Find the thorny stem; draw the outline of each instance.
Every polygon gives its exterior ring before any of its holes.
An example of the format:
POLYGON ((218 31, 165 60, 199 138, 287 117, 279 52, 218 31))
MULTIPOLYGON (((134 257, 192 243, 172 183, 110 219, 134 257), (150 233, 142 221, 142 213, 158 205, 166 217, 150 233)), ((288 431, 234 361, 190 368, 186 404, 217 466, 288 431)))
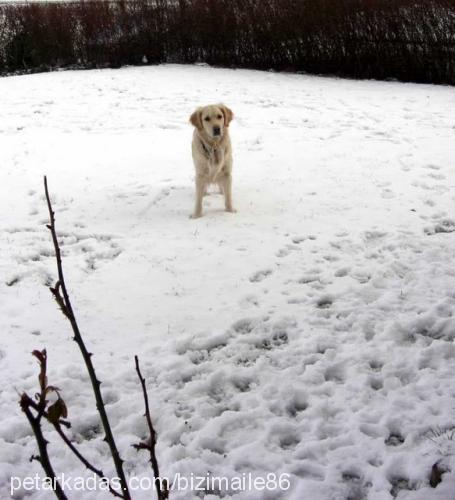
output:
POLYGON ((107 415, 100 387, 101 382, 97 378, 94 366, 91 359, 92 354, 88 352, 80 332, 65 283, 60 249, 55 228, 55 218, 49 194, 46 175, 44 181, 45 192, 50 219, 50 224, 47 226, 51 233, 56 257, 58 276, 58 281, 55 287, 51 290, 59 306, 64 314, 68 319, 71 325, 74 335, 74 339, 80 350, 86 366, 91 382, 96 402, 96 406, 99 413, 105 434, 105 440, 109 446, 121 488, 124 500, 131 500, 127 482, 123 467, 123 462, 118 451, 107 415))
POLYGON ((68 500, 59 482, 56 477, 47 452, 47 440, 44 438, 41 427, 41 417, 38 415, 34 417, 26 400, 27 396, 24 394, 21 398, 20 405, 26 416, 34 433, 39 449, 39 456, 31 457, 39 461, 45 472, 47 477, 51 482, 53 491, 59 500, 68 500))
POLYGON ((25 393, 21 394, 20 405, 28 420, 35 436, 38 446, 39 452, 39 456, 32 456, 32 459, 39 461, 45 472, 47 477, 51 482, 53 491, 59 500, 68 500, 60 484, 55 475, 47 450, 48 441, 44 437, 41 426, 41 421, 44 414, 45 416, 46 400, 46 393, 47 381, 46 377, 47 363, 47 359, 46 350, 40 351, 34 351, 33 353, 39 361, 40 367, 39 381, 40 385, 40 391, 37 395, 38 403, 36 403, 25 393), (37 412, 35 417, 29 407, 33 407, 37 412))
MULTIPOLYGON (((69 428, 72 427, 70 423, 64 420, 60 419, 57 423, 52 422, 52 424, 57 432, 65 443, 80 461, 90 470, 95 473, 98 477, 103 478, 105 477, 103 471, 94 467, 77 449, 71 442, 64 432, 62 426, 69 428)), ((37 411, 39 408, 38 404, 33 401, 30 397, 25 394, 23 394, 22 398, 26 398, 27 405, 37 411)), ((117 492, 109 485, 109 491, 113 494, 111 495, 121 498, 125 498, 117 492)), ((51 423, 48 413, 45 410, 42 415, 51 423)))
POLYGON ((163 490, 160 479, 158 462, 156 456, 156 432, 153 426, 150 414, 148 396, 145 381, 141 373, 139 365, 139 360, 137 355, 135 355, 135 363, 136 371, 142 387, 145 406, 145 416, 150 434, 148 442, 142 442, 134 446, 137 450, 144 449, 148 450, 150 454, 150 461, 153 471, 155 482, 155 486, 159 500, 164 500, 168 499, 169 492, 165 483, 163 490))

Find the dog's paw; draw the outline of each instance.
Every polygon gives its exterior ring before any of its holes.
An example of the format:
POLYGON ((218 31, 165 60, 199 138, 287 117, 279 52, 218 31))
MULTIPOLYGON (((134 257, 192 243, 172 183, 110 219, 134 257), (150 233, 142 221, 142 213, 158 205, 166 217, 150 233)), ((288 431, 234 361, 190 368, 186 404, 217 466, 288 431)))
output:
POLYGON ((237 213, 237 210, 233 208, 226 208, 225 211, 231 213, 237 213))
POLYGON ((191 219, 197 219, 202 217, 202 213, 198 214, 192 214, 188 217, 191 219))

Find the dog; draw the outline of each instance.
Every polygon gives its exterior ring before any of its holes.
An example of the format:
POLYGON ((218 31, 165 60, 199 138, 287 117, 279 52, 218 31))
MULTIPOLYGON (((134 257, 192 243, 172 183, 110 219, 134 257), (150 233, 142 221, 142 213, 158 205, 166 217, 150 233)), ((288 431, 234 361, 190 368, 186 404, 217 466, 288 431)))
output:
POLYGON ((233 160, 231 143, 229 135, 229 125, 234 116, 232 111, 226 106, 221 104, 198 107, 190 116, 190 123, 195 127, 192 142, 192 155, 196 173, 195 184, 195 207, 191 218, 198 218, 202 216, 202 201, 210 184, 218 184, 220 191, 224 196, 226 212, 235 212, 232 202, 232 166, 233 160))

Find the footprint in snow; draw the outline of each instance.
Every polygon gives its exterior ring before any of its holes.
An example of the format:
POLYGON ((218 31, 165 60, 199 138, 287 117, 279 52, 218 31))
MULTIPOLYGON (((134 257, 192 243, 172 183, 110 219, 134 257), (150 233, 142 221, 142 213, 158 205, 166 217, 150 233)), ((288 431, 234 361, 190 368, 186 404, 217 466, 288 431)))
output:
POLYGON ((239 301, 239 305, 242 307, 259 306, 259 300, 257 296, 253 294, 247 294, 239 301))
POLYGON ((422 168, 433 170, 440 170, 441 168, 441 167, 436 165, 430 164, 423 166, 422 168))
POLYGON ((22 276, 18 274, 12 276, 6 280, 5 284, 9 287, 11 287, 19 283, 22 278, 22 276))
POLYGON ((387 232, 385 232, 377 230, 372 230, 368 231, 363 232, 363 238, 365 242, 375 242, 382 239, 386 236, 387 236, 387 232))
POLYGON ((297 283, 302 284, 306 284, 311 283, 317 281, 321 281, 320 275, 320 271, 319 270, 315 270, 313 271, 309 271, 307 272, 297 280, 297 283))
POLYGON ((395 195, 392 190, 388 189, 383 189, 381 195, 382 198, 385 199, 391 199, 395 197, 395 195))
POLYGON ((446 177, 443 175, 438 173, 432 172, 428 174, 427 173, 427 177, 429 177, 436 180, 444 180, 446 177))
POLYGON ((350 267, 345 267, 338 269, 334 274, 335 277, 343 277, 347 276, 351 269, 350 267))
POLYGON ((334 299, 334 297, 328 294, 327 294, 320 296, 316 301, 316 306, 321 309, 326 309, 331 307, 333 303, 334 299))
POLYGON ((253 331, 257 324, 257 320, 255 320, 251 318, 243 318, 238 320, 230 326, 236 333, 247 334, 245 333, 250 333, 253 331))
POLYGON ((344 366, 340 364, 336 364, 327 367, 324 372, 324 377, 325 381, 330 381, 338 383, 342 383, 344 382, 346 377, 345 372, 344 366))
POLYGON ((411 485, 411 481, 405 477, 392 475, 388 479, 392 486, 390 493, 393 498, 398 498, 397 497, 401 491, 411 491, 415 488, 411 485))
POLYGON ((367 269, 356 269, 351 271, 350 276, 357 281, 362 284, 367 283, 371 278, 371 274, 369 270, 367 269))
POLYGON ((273 271, 270 269, 266 269, 258 271, 257 272, 250 276, 249 281, 252 282, 260 282, 272 274, 273 271))
POLYGON ((285 247, 280 249, 275 255, 278 257, 285 257, 291 253, 292 251, 299 250, 299 248, 297 245, 287 244, 285 247))
POLYGON ((455 221, 451 219, 443 219, 437 223, 433 226, 427 227, 424 230, 425 234, 429 235, 433 235, 439 233, 450 233, 455 231, 455 221))
POLYGON ((405 439, 399 432, 393 432, 389 434, 389 435, 385 440, 385 444, 388 446, 399 446, 404 443, 405 439))
POLYGON ((335 233, 335 235, 336 237, 341 238, 347 237, 350 234, 346 231, 341 231, 337 233, 335 233))
POLYGON ((384 365, 385 364, 381 361, 377 360, 371 360, 369 363, 369 365, 370 369, 374 372, 380 372, 382 369, 384 365))

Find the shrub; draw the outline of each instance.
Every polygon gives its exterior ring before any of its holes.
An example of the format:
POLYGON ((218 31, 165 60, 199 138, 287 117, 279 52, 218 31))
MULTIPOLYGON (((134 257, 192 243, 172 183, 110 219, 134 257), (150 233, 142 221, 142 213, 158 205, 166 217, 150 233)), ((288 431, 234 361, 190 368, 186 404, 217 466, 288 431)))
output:
POLYGON ((117 67, 128 64, 176 62, 181 63, 205 62, 219 66, 298 71, 362 78, 395 79, 408 81, 455 84, 455 0, 132 0, 98 0, 63 3, 5 4, 0 6, 0 73, 43 70, 77 65, 81 67, 117 67))

